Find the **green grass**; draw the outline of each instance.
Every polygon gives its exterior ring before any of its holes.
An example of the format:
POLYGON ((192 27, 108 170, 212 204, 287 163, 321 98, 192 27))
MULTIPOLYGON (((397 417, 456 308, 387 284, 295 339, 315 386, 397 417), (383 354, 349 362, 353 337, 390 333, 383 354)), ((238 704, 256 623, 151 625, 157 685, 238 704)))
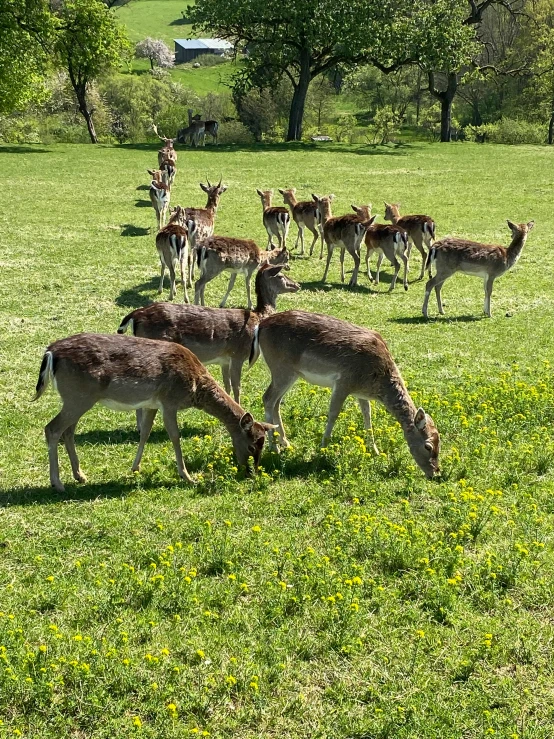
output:
MULTIPOLYGON (((245 482, 232 471, 230 440, 216 421, 197 411, 181 415, 184 457, 199 482, 194 488, 178 482, 170 443, 158 420, 139 475, 129 473, 137 442, 132 416, 95 407, 79 424, 76 441, 88 484, 72 484, 64 449, 59 450, 67 493, 58 495, 49 488, 43 429, 60 405, 53 391, 30 404, 44 347, 55 339, 85 330, 113 332, 127 311, 156 299, 158 266, 154 243, 154 216, 144 187, 158 147, 0 147, 8 204, 0 216, 1 261, 0 446, 0 737, 26 736, 34 739, 191 736, 437 739, 488 737, 546 739, 552 736, 552 693, 554 477, 553 305, 550 261, 554 223, 551 204, 553 151, 537 147, 419 144, 397 148, 278 146, 245 150, 223 148, 181 152, 173 202, 191 206, 205 201, 197 182, 222 175, 229 187, 218 211, 217 232, 265 240, 255 188, 296 186, 301 194, 335 192, 337 215, 356 203, 401 200, 405 211, 433 214, 440 236, 451 233, 507 244, 507 220, 537 220, 519 263, 495 285, 492 320, 482 318, 482 281, 458 275, 443 289, 447 317, 421 322, 422 282, 386 295, 387 280, 375 291, 363 276, 356 292, 339 285, 336 255, 327 286, 319 283, 324 265, 316 258, 294 259, 290 273, 304 288, 278 305, 329 313, 381 331, 417 400, 431 413, 441 433, 444 480, 429 483, 414 466, 398 427, 381 407, 373 414, 380 457, 366 452, 361 417, 352 399, 344 406, 329 450, 318 451, 330 394, 300 382, 286 396, 283 415, 293 447, 280 458, 266 452, 258 479, 245 482)), ((243 405, 260 418, 268 373, 262 360, 245 376, 243 405)), ((216 305, 226 283, 220 279, 207 286, 207 304, 216 305)), ((238 281, 230 304, 244 304, 244 285, 238 281)), ((418 273, 418 256, 413 255, 412 278, 418 273)))
POLYGON ((163 39, 169 47, 173 49, 173 39, 195 37, 190 24, 183 23, 182 12, 186 12, 187 6, 193 4, 190 0, 132 0, 127 4, 115 9, 116 16, 127 28, 130 40, 135 43, 147 37, 163 39))

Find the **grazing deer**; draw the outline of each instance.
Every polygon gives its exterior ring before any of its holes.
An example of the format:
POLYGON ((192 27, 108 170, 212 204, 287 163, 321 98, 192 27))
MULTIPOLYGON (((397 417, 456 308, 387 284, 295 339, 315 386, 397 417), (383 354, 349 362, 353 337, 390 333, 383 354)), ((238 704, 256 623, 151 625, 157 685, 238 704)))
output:
POLYGON ((154 178, 149 189, 149 194, 151 202, 156 214, 158 226, 158 230, 164 226, 166 217, 170 202, 170 190, 169 185, 162 181, 162 174, 160 170, 147 170, 152 174, 154 178))
POLYGON ((278 240, 278 247, 282 248, 286 247, 286 240, 290 223, 290 215, 288 211, 284 206, 272 207, 271 202, 273 195, 273 190, 262 191, 257 189, 257 193, 261 199, 263 211, 263 223, 268 235, 268 242, 266 250, 274 249, 273 238, 274 234, 278 240))
POLYGON ((225 307, 226 302, 234 286, 237 274, 243 274, 245 278, 249 311, 252 307, 250 282, 253 273, 263 264, 283 265, 288 268, 289 254, 285 248, 262 252, 255 242, 250 240, 219 236, 212 236, 203 242, 197 253, 197 262, 201 274, 195 285, 195 304, 204 305, 205 285, 224 271, 231 271, 227 292, 221 302, 219 307, 225 307))
POLYGON ((282 273, 282 266, 263 265, 257 273, 255 283, 257 302, 254 310, 213 308, 200 306, 171 305, 166 303, 157 303, 132 311, 122 320, 117 333, 124 333, 129 329, 134 336, 177 342, 192 351, 204 365, 217 364, 221 366, 226 392, 230 394, 232 386, 235 401, 240 404, 240 386, 243 364, 248 361, 256 328, 262 319, 275 312, 277 296, 284 293, 296 293, 301 286, 282 273))
POLYGON ((192 113, 192 109, 188 109, 189 125, 189 129, 191 129, 190 138, 191 146, 196 147, 205 145, 205 122, 200 120, 200 116, 198 114, 193 117, 192 113))
POLYGON ((216 120, 206 120, 205 123, 205 134, 210 135, 214 144, 218 146, 218 138, 219 122, 216 120))
POLYGON ((447 237, 435 243, 430 250, 428 260, 436 265, 436 275, 427 281, 422 309, 423 317, 428 318, 428 303, 431 291, 435 289, 439 314, 444 315, 444 311, 441 298, 441 288, 445 281, 457 272, 480 277, 484 280, 485 297, 484 312, 487 317, 491 317, 491 298, 494 280, 512 268, 519 259, 529 233, 534 226, 534 221, 520 224, 516 224, 508 220, 508 225, 512 233, 512 240, 508 248, 498 245, 490 245, 457 238, 447 237))
POLYGON ((435 238, 435 222, 429 216, 421 215, 412 215, 400 216, 400 203, 392 204, 385 203, 385 219, 400 227, 407 233, 410 240, 407 254, 408 262, 410 257, 413 242, 422 256, 422 265, 420 275, 418 279, 423 279, 427 260, 427 253, 425 249, 424 244, 430 249, 435 238))
POLYGON ((296 198, 296 188, 291 188, 286 190, 280 189, 278 190, 283 197, 285 204, 289 206, 291 210, 293 219, 298 227, 298 233, 295 248, 298 248, 298 243, 300 239, 301 256, 304 254, 304 229, 306 228, 311 232, 314 237, 308 254, 312 256, 315 244, 320 236, 321 244, 320 259, 322 258, 324 241, 320 213, 316 203, 312 200, 308 201, 298 201, 296 198))
POLYGON ((360 246, 366 232, 375 219, 375 215, 364 222, 356 215, 349 214, 333 218, 331 211, 331 203, 335 196, 331 195, 322 197, 312 194, 312 198, 317 205, 320 213, 323 230, 323 235, 327 248, 327 260, 322 282, 326 282, 328 272, 333 250, 338 245, 341 249, 341 281, 344 282, 344 250, 348 251, 354 261, 354 269, 349 284, 351 286, 356 286, 360 263, 360 246))
MULTIPOLYGON (((178 205, 172 212, 168 224, 159 230, 156 236, 156 243, 161 265, 161 273, 158 293, 162 293, 166 266, 170 276, 170 290, 169 301, 173 300, 176 292, 175 279, 175 268, 178 263, 184 294, 184 299, 188 304, 189 300, 184 270, 188 262, 188 244, 189 234, 185 209, 178 205)), ((194 222, 189 222, 190 228, 194 229, 194 222)))
POLYGON ((126 411, 142 409, 139 447, 132 468, 134 472, 139 470, 144 447, 149 436, 157 411, 161 410, 165 427, 173 445, 180 478, 193 482, 183 461, 176 412, 189 408, 198 408, 219 419, 226 427, 231 437, 238 463, 247 467, 250 455, 254 458, 254 466, 258 466, 266 433, 272 426, 257 422, 223 391, 193 353, 179 344, 132 337, 83 333, 56 341, 48 347, 43 357, 34 399, 40 398, 51 380, 62 400, 62 410, 44 427, 48 447, 51 485, 59 492, 65 492, 59 475, 58 444, 62 438, 70 460, 74 478, 79 482, 85 482, 75 448, 74 433, 79 419, 98 402, 113 410, 126 411))
POLYGON ((194 276, 194 267, 198 245, 202 243, 205 239, 213 235, 216 214, 221 195, 227 190, 227 186, 223 185, 221 178, 217 185, 212 185, 208 179, 206 185, 200 182, 200 188, 207 194, 208 198, 207 203, 205 208, 185 208, 187 221, 194 221, 194 227, 190 241, 190 248, 188 274, 189 285, 192 286, 192 280, 194 276))
POLYGON ((170 139, 160 135, 156 125, 152 123, 152 128, 154 132, 158 137, 158 138, 164 142, 164 147, 158 151, 158 164, 161 168, 161 166, 165 160, 170 160, 177 161, 177 153, 174 147, 174 143, 176 139, 170 139))
MULTIPOLYGON (((404 289, 408 290, 407 274, 408 270, 408 261, 406 252, 408 247, 408 234, 398 226, 372 223, 365 233, 366 255, 366 269, 368 277, 373 284, 379 285, 380 268, 385 255, 395 270, 389 289, 389 293, 394 290, 400 268, 398 258, 404 263, 404 272, 403 283, 404 289), (378 254, 378 259, 375 280, 370 269, 370 258, 374 252, 378 254)), ((370 219, 371 205, 358 207, 354 205, 350 206, 362 221, 370 219)))
POLYGON ((321 445, 327 447, 336 420, 346 399, 350 395, 356 398, 362 412, 365 428, 371 432, 374 449, 377 453, 372 431, 370 400, 379 400, 401 425, 412 456, 427 477, 432 478, 440 472, 438 461, 440 441, 438 432, 431 417, 422 408, 416 409, 386 344, 378 333, 329 316, 297 311, 287 311, 270 316, 261 323, 252 348, 251 363, 262 353, 271 373, 271 382, 263 397, 266 420, 278 426, 281 447, 289 446, 280 413, 281 400, 289 388, 300 378, 312 384, 331 388, 332 392, 327 422, 321 445))

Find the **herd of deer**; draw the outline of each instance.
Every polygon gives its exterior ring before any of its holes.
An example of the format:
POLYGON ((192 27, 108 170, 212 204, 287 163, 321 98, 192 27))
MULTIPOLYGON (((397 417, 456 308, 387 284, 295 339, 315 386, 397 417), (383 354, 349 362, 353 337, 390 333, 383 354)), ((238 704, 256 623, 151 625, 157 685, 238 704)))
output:
MULTIPOLYGON (((45 350, 34 399, 39 398, 51 380, 63 401, 62 411, 44 428, 49 454, 51 484, 59 491, 65 490, 59 476, 58 443, 63 439, 76 481, 84 482, 74 443, 74 430, 80 417, 97 403, 119 411, 136 411, 140 440, 132 469, 137 472, 157 411, 161 410, 166 430, 173 444, 180 477, 190 482, 181 450, 176 411, 192 407, 201 409, 221 420, 230 434, 238 463, 250 472, 249 457, 257 468, 267 434, 271 449, 289 446, 280 412, 282 398, 298 379, 331 389, 330 407, 321 446, 326 447, 340 411, 348 395, 357 399, 374 451, 370 400, 379 400, 401 425, 412 457, 429 479, 439 476, 439 434, 431 416, 413 403, 387 345, 377 332, 325 315, 294 310, 275 313, 278 294, 298 292, 300 285, 282 273, 290 268, 286 241, 291 218, 286 207, 271 207, 272 190, 258 190, 268 242, 265 253, 254 241, 214 235, 215 216, 225 185, 200 184, 208 199, 205 208, 173 208, 165 225, 176 167, 174 140, 161 137, 165 145, 159 152, 159 170, 148 170, 153 177, 149 193, 159 222, 156 243, 161 265, 160 294, 166 269, 170 276, 170 301, 176 296, 176 269, 178 265, 186 304, 156 303, 133 311, 123 318, 116 335, 80 334, 54 342, 45 350), (240 406, 241 375, 245 363, 253 364, 261 353, 271 373, 271 382, 263 396, 265 422, 258 422, 240 406), (231 272, 228 289, 218 309, 204 306, 205 284, 224 271, 231 272), (248 299, 248 309, 224 308, 238 273, 245 276, 248 299), (209 364, 221 365, 225 392, 205 368, 209 364), (195 305, 188 304, 187 286, 192 286, 195 264, 201 273, 195 284, 195 305), (252 308, 250 281, 255 272, 256 306, 252 308)), ((494 280, 512 267, 518 259, 534 222, 517 224, 507 221, 513 236, 508 248, 449 237, 435 242, 435 223, 429 216, 400 216, 398 204, 386 204, 385 216, 392 224, 376 224, 370 206, 352 206, 354 213, 333 218, 331 211, 332 194, 298 202, 295 189, 279 190, 298 227, 296 245, 304 255, 304 230, 313 234, 309 255, 321 237, 321 255, 327 246, 326 281, 333 249, 340 248, 341 278, 344 282, 344 255, 347 250, 355 262, 350 285, 357 285, 362 241, 365 245, 368 278, 378 284, 381 263, 385 256, 396 269, 389 289, 393 291, 402 261, 404 268, 403 284, 406 290, 411 245, 415 245, 423 258, 419 280, 429 271, 423 308, 425 318, 431 289, 435 289, 439 311, 442 315, 441 286, 456 271, 485 279, 485 314, 490 317, 490 301, 494 280), (376 278, 372 277, 368 260, 374 252, 378 255, 376 278)))

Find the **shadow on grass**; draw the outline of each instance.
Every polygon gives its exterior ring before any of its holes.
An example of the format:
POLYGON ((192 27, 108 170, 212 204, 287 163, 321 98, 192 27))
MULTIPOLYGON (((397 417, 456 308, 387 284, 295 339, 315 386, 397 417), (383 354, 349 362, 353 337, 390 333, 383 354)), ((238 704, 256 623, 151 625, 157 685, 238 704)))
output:
MULTIPOLYGON (((90 484, 80 484, 69 480, 64 483, 66 491, 60 494, 47 484, 41 487, 16 487, 0 496, 0 508, 19 505, 52 504, 73 501, 88 501, 100 498, 113 498, 122 497, 136 489, 136 485, 132 482, 120 482, 114 481, 90 484)), ((141 479, 141 485, 145 482, 141 479)))
POLYGON ((41 148, 37 146, 33 145, 2 145, 0 148, 0 152, 5 153, 19 154, 38 153, 52 153, 52 150, 41 148))
POLYGON ((140 208, 152 207, 152 204, 150 200, 147 201, 145 200, 140 199, 135 201, 135 207, 140 208))
POLYGON ((136 187, 136 191, 149 191, 150 187, 150 185, 142 184, 144 185, 138 185, 140 186, 136 187))
POLYGON ((324 283, 319 280, 300 282, 302 291, 309 292, 321 292, 319 291, 329 292, 333 290, 338 290, 361 294, 373 294, 376 292, 369 287, 359 284, 356 286, 352 287, 345 283, 324 283))
POLYGON ((159 277, 152 277, 152 279, 139 285, 128 288, 122 291, 118 297, 115 300, 116 305, 124 307, 137 308, 146 306, 154 302, 149 296, 143 293, 157 289, 159 282, 159 277))
POLYGON ((126 237, 131 237, 144 236, 150 234, 150 228, 139 227, 132 224, 122 224, 121 236, 126 237))
MULTIPOLYGON (((77 445, 86 443, 95 445, 100 444, 108 446, 112 445, 129 443, 138 444, 139 437, 138 430, 130 429, 122 429, 108 430, 102 429, 75 434, 75 440, 77 445)), ((180 425, 180 435, 181 439, 185 439, 197 436, 202 437, 205 435, 207 429, 198 427, 186 425, 180 425)), ((147 450, 148 445, 169 442, 169 438, 164 428, 152 429, 146 447, 147 450)))
MULTIPOLYGON (((364 144, 350 144, 303 142, 284 142, 268 144, 261 143, 245 144, 221 144, 217 146, 200 147, 193 150, 200 155, 204 151, 209 157, 217 153, 250 152, 312 152, 325 153, 329 152, 338 153, 349 153, 362 156, 402 156, 407 153, 422 148, 422 145, 401 143, 384 145, 364 144)), ((158 144, 137 144, 129 143, 119 145, 125 149, 135 149, 143 151, 154 151, 160 149, 158 144)), ((193 147, 178 146, 176 150, 191 150, 193 147)))
POLYGON ((386 319, 390 322, 407 325, 424 324, 428 324, 440 322, 443 323, 471 323, 481 321, 486 316, 465 315, 448 318, 439 316, 435 317, 426 318, 422 315, 415 316, 409 316, 386 319))

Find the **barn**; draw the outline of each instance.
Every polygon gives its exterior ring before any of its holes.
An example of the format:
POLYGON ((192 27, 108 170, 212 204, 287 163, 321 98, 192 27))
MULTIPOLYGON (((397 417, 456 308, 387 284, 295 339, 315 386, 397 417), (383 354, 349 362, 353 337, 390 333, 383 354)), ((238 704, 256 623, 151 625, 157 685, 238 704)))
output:
POLYGON ((208 54, 223 55, 225 52, 233 49, 233 45, 227 41, 220 39, 175 39, 175 64, 193 61, 194 59, 203 54, 208 54))

